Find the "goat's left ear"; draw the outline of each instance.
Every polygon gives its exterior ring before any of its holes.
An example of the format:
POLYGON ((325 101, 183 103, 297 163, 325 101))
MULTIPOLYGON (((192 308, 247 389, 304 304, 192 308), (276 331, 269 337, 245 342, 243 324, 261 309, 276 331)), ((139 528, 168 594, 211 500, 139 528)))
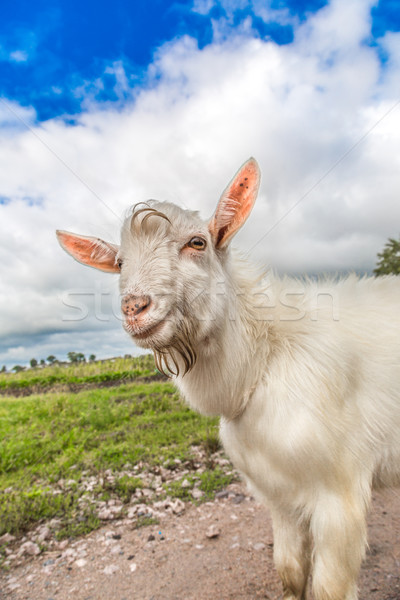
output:
POLYGON ((214 215, 209 224, 209 230, 213 238, 216 248, 223 248, 248 218, 256 200, 259 187, 261 174, 257 162, 254 158, 250 158, 240 169, 224 191, 220 199, 214 215))
POLYGON ((64 250, 79 262, 83 264, 109 273, 120 272, 120 268, 116 261, 116 259, 119 247, 104 241, 98 238, 79 235, 64 231, 58 230, 56 232, 59 243, 64 250))

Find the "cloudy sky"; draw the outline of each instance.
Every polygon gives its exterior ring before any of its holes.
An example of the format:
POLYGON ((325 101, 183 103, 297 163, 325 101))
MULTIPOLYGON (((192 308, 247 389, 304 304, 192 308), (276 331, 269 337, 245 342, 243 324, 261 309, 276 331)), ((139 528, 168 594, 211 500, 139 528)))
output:
POLYGON ((120 326, 117 277, 82 267, 67 256, 57 244, 53 230, 61 228, 118 242, 121 219, 130 204, 150 198, 167 199, 210 216, 223 188, 241 164, 252 154, 262 167, 262 186, 253 214, 235 243, 255 260, 292 274, 349 271, 370 272, 387 237, 400 235, 400 16, 397 0, 245 0, 195 0, 131 2, 127 0, 35 0, 1 0, 0 17, 0 366, 22 364, 54 354, 61 359, 71 350, 107 357, 136 350, 120 326))

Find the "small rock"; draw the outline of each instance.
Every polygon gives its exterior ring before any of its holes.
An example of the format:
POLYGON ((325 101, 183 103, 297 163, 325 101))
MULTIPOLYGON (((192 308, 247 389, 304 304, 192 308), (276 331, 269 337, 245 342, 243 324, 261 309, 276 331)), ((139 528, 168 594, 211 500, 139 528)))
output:
POLYGON ((16 539, 15 536, 12 535, 8 533, 4 533, 0 538, 0 545, 2 545, 13 541, 16 539))
POLYGON ((54 563, 56 562, 52 559, 47 559, 49 560, 44 561, 43 566, 48 566, 56 564, 54 563))
POLYGON ((152 534, 151 533, 148 537, 147 541, 153 541, 155 540, 155 536, 152 534))
POLYGON ((207 530, 205 536, 210 539, 215 538, 219 536, 221 532, 219 528, 215 525, 211 525, 207 530))
POLYGON ((78 567, 80 568, 84 567, 87 563, 88 562, 84 559, 82 558, 77 560, 76 560, 74 564, 78 567))
POLYGON ((257 551, 261 551, 265 549, 266 545, 264 543, 261 542, 253 544, 253 548, 257 551))
POLYGON ((220 491, 215 494, 215 498, 218 499, 223 499, 228 497, 229 493, 229 491, 227 490, 224 490, 220 491))
POLYGON ((23 543, 19 550, 18 554, 20 555, 27 554, 33 556, 35 556, 41 553, 39 546, 35 543, 30 541, 26 541, 28 542, 23 543))
POLYGON ((110 520, 114 519, 114 515, 112 511, 106 508, 99 511, 98 516, 101 520, 110 520))
POLYGON ((112 533, 112 538, 115 540, 120 540, 122 536, 121 534, 115 534, 117 533, 113 534, 112 533))
POLYGON ((185 511, 185 505, 183 501, 179 499, 175 499, 177 500, 171 502, 170 505, 171 508, 173 513, 176 514, 180 514, 185 511))
POLYGON ((49 538, 51 534, 50 529, 46 526, 44 526, 39 532, 38 536, 37 537, 38 542, 42 542, 49 538))
POLYGON ((105 532, 105 537, 108 538, 113 538, 113 537, 115 534, 115 532, 111 530, 105 532))
POLYGON ((131 565, 130 563, 130 570, 131 572, 135 572, 137 568, 137 564, 136 563, 132 563, 131 565))
POLYGON ((188 488, 192 487, 192 485, 186 478, 182 481, 181 486, 183 488, 188 488))
POLYGON ((238 504, 243 502, 245 499, 245 495, 241 494, 236 494, 234 498, 232 500, 234 504, 238 504))
POLYGON ((199 499, 203 497, 204 496, 204 492, 196 488, 192 490, 191 493, 194 499, 199 499))
POLYGON ((111 565, 106 566, 103 571, 106 575, 111 575, 115 573, 120 570, 119 569, 118 566, 110 564, 111 565))

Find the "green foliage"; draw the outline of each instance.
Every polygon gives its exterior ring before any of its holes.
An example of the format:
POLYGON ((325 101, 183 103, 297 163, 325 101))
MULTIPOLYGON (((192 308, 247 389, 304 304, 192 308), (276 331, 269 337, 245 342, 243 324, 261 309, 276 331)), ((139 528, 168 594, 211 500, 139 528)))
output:
POLYGON ((37 367, 38 363, 37 359, 33 358, 30 360, 30 364, 31 368, 33 368, 37 367))
POLYGON ((79 353, 71 351, 67 355, 70 362, 74 363, 85 362, 85 357, 83 353, 79 353))
POLYGON ((235 479, 235 475, 230 473, 228 474, 223 471, 219 466, 213 469, 209 469, 200 475, 200 484, 199 489, 204 492, 207 499, 213 498, 215 492, 220 490, 226 487, 235 479))
POLYGON ((163 486, 168 495, 182 499, 184 501, 193 500, 192 491, 197 481, 197 487, 205 494, 199 501, 203 502, 213 498, 215 493, 228 485, 235 479, 235 475, 226 473, 219 467, 214 467, 207 470, 200 474, 190 475, 185 476, 183 479, 171 482, 163 486), (187 483, 183 488, 182 484, 185 479, 187 483))
POLYGON ((78 506, 78 494, 73 492, 63 494, 53 495, 49 487, 41 488, 36 485, 33 485, 26 489, 13 488, 15 489, 0 492, 0 511, 1 517, 0 532, 12 532, 15 534, 20 534, 27 530, 38 521, 55 517, 63 518, 65 516, 69 517, 76 512, 73 508, 78 506))
POLYGON ((131 477, 127 475, 123 475, 122 477, 118 477, 112 482, 105 482, 104 489, 112 493, 112 495, 117 495, 117 497, 125 503, 128 503, 131 499, 136 490, 143 487, 143 484, 140 478, 136 477, 131 477))
POLYGON ((378 253, 378 260, 377 265, 373 272, 375 276, 390 275, 388 274, 400 275, 400 240, 396 240, 390 237, 381 253, 378 253))
POLYGON ((50 355, 47 357, 47 361, 49 364, 53 364, 57 360, 55 356, 54 355, 50 355))
POLYGON ((132 381, 139 377, 151 377, 156 374, 152 355, 145 355, 134 358, 119 358, 111 360, 90 363, 76 362, 69 364, 54 364, 43 368, 38 371, 30 370, 22 372, 24 367, 13 367, 18 370, 15 375, 10 373, 0 374, 0 392, 12 393, 29 388, 36 393, 49 386, 64 385, 71 386, 89 384, 100 384, 108 382, 117 382, 132 381))
POLYGON ((138 520, 136 526, 137 529, 143 527, 160 524, 159 523, 159 519, 154 517, 146 516, 140 516, 138 520))
POLYGON ((25 367, 20 365, 16 365, 11 369, 16 373, 18 373, 25 370, 25 367))
MULTIPOLYGON (((67 538, 71 538, 84 535, 95 529, 100 528, 101 522, 96 513, 93 507, 86 507, 84 511, 79 514, 79 517, 73 510, 65 511, 62 521, 62 525, 56 534, 56 539, 61 540, 67 538)), ((59 516, 58 512, 57 516, 59 516)))
MULTIPOLYGON (((0 457, 0 532, 21 533, 42 519, 56 517, 61 520, 60 537, 85 533, 98 526, 99 521, 90 502, 85 504, 86 492, 81 482, 94 475, 100 483, 94 491, 97 497, 115 497, 126 503, 141 484, 140 478, 122 475, 126 465, 148 464, 147 466, 172 463, 177 458, 190 461, 196 460, 191 447, 203 445, 210 432, 214 432, 217 421, 196 414, 180 401, 172 384, 167 382, 153 382, 138 384, 127 384, 116 387, 86 390, 78 393, 50 393, 19 398, 0 396, 0 437, 2 441, 0 457), (102 475, 107 469, 116 475, 111 483, 102 475), (60 488, 62 479, 69 483, 60 488)), ((226 484, 218 470, 200 476, 201 487, 207 495, 213 487, 226 484)), ((96 365, 88 364, 79 366, 90 371, 96 365)), ((55 366, 45 368, 50 370, 59 368, 55 366)), ((7 373, 4 377, 15 377, 7 373)))

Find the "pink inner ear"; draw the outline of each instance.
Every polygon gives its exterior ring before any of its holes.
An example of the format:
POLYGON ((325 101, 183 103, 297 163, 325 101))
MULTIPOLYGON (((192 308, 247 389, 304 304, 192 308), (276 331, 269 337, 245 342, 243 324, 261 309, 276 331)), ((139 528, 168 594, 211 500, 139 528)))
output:
POLYGON ((80 236, 67 232, 61 231, 57 231, 58 240, 65 251, 78 261, 88 266, 108 272, 119 272, 119 268, 115 261, 118 248, 99 239, 92 237, 80 236))
POLYGON ((249 215, 253 207, 257 196, 260 180, 260 171, 257 162, 252 157, 244 164, 235 176, 222 195, 213 218, 209 225, 209 229, 215 241, 216 247, 223 247, 245 222, 249 215))

